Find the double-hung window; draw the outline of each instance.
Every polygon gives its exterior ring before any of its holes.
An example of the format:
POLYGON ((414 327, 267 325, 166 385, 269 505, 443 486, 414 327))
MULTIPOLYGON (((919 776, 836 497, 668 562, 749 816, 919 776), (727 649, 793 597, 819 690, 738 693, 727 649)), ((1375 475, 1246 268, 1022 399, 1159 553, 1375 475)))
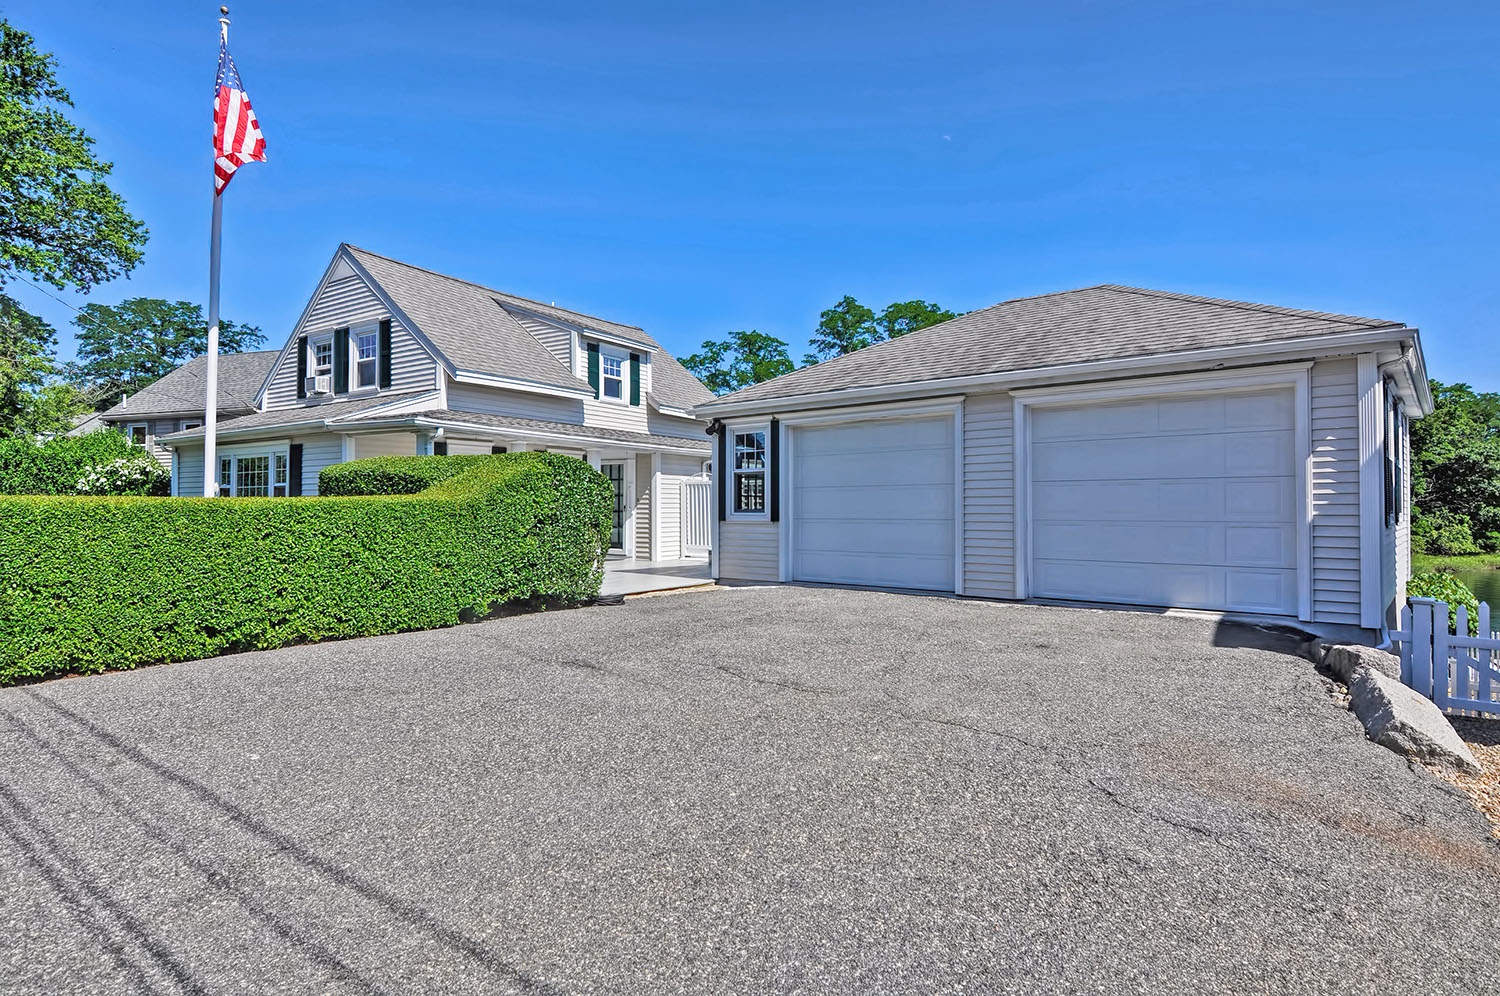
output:
POLYGON ((372 328, 354 333, 354 355, 353 359, 355 366, 353 381, 356 389, 376 387, 378 382, 379 333, 377 329, 372 328))
POLYGON ((317 376, 331 375, 333 367, 333 343, 330 336, 315 340, 311 343, 312 361, 312 375, 317 376))
POLYGON ((126 426, 126 430, 127 438, 134 444, 143 446, 147 444, 149 439, 149 429, 147 423, 133 423, 126 426))
POLYGON ((767 486, 767 448, 768 430, 762 427, 734 432, 733 439, 731 473, 731 512, 735 515, 749 517, 764 517, 767 512, 766 496, 767 486))
POLYGON ((614 400, 624 400, 624 362, 622 357, 606 353, 601 355, 602 396, 614 400))

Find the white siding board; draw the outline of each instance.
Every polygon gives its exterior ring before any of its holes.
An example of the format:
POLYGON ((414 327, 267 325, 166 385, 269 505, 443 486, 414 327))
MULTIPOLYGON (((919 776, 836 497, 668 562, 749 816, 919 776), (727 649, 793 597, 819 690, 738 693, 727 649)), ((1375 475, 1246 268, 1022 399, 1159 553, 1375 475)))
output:
POLYGON ((417 456, 417 437, 415 433, 403 432, 377 433, 352 436, 354 447, 354 459, 360 459, 379 456, 417 456))
POLYGON ((299 442, 303 445, 302 466, 302 492, 305 497, 319 494, 319 475, 324 468, 342 462, 342 440, 338 435, 324 433, 313 436, 293 438, 293 442, 299 442))
POLYGON ((1359 600, 1359 444, 1357 370, 1353 358, 1316 362, 1310 377, 1312 455, 1310 481, 1312 496, 1312 572, 1313 620, 1318 622, 1359 625, 1359 600))
POLYGON ((638 559, 657 559, 657 552, 651 548, 651 523, 650 518, 652 486, 652 460, 650 455, 637 455, 635 469, 636 491, 634 507, 635 544, 635 553, 638 559))
MULTIPOLYGON (((583 424, 633 432, 644 433, 648 432, 647 407, 644 402, 637 406, 587 398, 583 398, 583 424)), ((629 386, 627 382, 625 389, 628 397, 629 386)), ((628 382, 628 365, 626 379, 628 382)))
POLYGON ((482 413, 578 424, 583 423, 583 398, 572 399, 455 382, 450 380, 447 388, 448 396, 447 407, 452 411, 482 413))
POLYGON ((573 332, 519 311, 510 312, 520 325, 552 353, 563 365, 573 369, 573 332))
POLYGON ((705 421, 661 414, 655 411, 648 411, 647 425, 649 433, 680 438, 688 438, 701 440, 706 438, 707 421, 705 421))
POLYGON ((776 523, 723 521, 719 525, 719 576, 728 579, 767 581, 779 580, 779 529, 776 523))
POLYGON ((389 313, 370 287, 359 276, 351 274, 329 282, 316 297, 302 322, 293 333, 286 345, 266 392, 263 407, 268 410, 297 407, 309 403, 297 397, 297 341, 303 334, 314 335, 338 328, 392 317, 392 382, 389 393, 432 389, 436 381, 436 361, 409 330, 389 313))
POLYGON ((963 411, 964 593, 974 597, 1015 598, 1015 553, 1014 544, 1015 476, 1013 446, 1013 402, 1010 395, 1001 393, 966 397, 963 411))
POLYGON ((204 449, 202 445, 178 447, 177 478, 175 482, 175 493, 181 497, 195 497, 203 495, 204 485, 204 449))

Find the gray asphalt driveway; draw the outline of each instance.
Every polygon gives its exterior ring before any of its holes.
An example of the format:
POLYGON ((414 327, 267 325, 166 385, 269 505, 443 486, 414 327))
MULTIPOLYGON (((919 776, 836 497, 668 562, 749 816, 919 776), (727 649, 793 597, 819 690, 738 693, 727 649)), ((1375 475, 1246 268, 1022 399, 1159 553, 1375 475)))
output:
POLYGON ((1500 992, 1500 852, 1468 802, 1365 738, 1306 662, 1279 652, 1275 636, 1195 619, 813 589, 727 589, 646 599, 627 604, 0 690, 0 988, 14 992, 1385 992, 1500 992))

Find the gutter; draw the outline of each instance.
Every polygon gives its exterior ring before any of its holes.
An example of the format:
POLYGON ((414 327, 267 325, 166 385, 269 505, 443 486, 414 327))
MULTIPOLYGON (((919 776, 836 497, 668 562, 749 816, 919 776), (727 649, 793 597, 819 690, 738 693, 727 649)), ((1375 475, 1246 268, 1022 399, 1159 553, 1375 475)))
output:
POLYGON ((1109 379, 1108 375, 1126 372, 1133 376, 1175 372, 1175 368, 1192 368, 1244 359, 1263 364, 1273 357, 1304 358, 1308 356, 1335 355, 1378 345, 1401 343, 1421 358, 1416 329, 1397 326, 1350 333, 1180 352, 1150 356, 1093 361, 1019 370, 832 390, 734 402, 732 397, 694 407, 694 416, 700 419, 769 413, 790 408, 840 405, 862 401, 893 400, 987 388, 1010 388, 1058 381, 1077 382, 1087 379, 1109 379))

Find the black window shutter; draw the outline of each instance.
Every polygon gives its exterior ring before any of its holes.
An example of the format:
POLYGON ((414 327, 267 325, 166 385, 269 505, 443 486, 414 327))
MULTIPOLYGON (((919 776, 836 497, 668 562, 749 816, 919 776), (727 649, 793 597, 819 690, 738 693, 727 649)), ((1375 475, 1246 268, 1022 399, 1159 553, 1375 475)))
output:
POLYGON ((446 456, 448 453, 448 443, 445 441, 435 441, 432 447, 433 451, 433 455, 440 456, 446 456))
POLYGON ((641 402, 640 375, 641 364, 639 353, 630 353, 630 368, 631 384, 629 402, 631 406, 639 406, 641 402))
POLYGON ((303 495, 302 477, 303 455, 303 443, 292 443, 289 447, 288 472, 288 494, 292 496, 299 496, 303 495))
POLYGON ((727 447, 728 431, 727 427, 720 427, 718 442, 718 479, 717 483, 718 497, 718 521, 725 521, 726 515, 726 500, 727 494, 726 481, 732 474, 727 462, 727 447))
POLYGON ((348 366, 349 362, 349 330, 346 326, 335 330, 333 340, 333 358, 334 394, 348 393, 349 388, 348 366))
POLYGON ((779 490, 780 465, 779 442, 779 421, 773 417, 770 422, 767 444, 769 469, 768 480, 769 498, 768 503, 770 521, 779 521, 779 490))
POLYGON ((383 389, 391 387, 391 372, 392 368, 391 347, 391 335, 392 323, 390 319, 382 319, 379 324, 379 335, 378 386, 383 389))
POLYGON ((297 398, 304 399, 307 395, 306 387, 307 365, 307 336, 302 336, 297 339, 296 349, 297 353, 297 398))
POLYGON ((588 380, 597 400, 600 396, 600 357, 598 344, 591 344, 587 345, 588 355, 588 380))

